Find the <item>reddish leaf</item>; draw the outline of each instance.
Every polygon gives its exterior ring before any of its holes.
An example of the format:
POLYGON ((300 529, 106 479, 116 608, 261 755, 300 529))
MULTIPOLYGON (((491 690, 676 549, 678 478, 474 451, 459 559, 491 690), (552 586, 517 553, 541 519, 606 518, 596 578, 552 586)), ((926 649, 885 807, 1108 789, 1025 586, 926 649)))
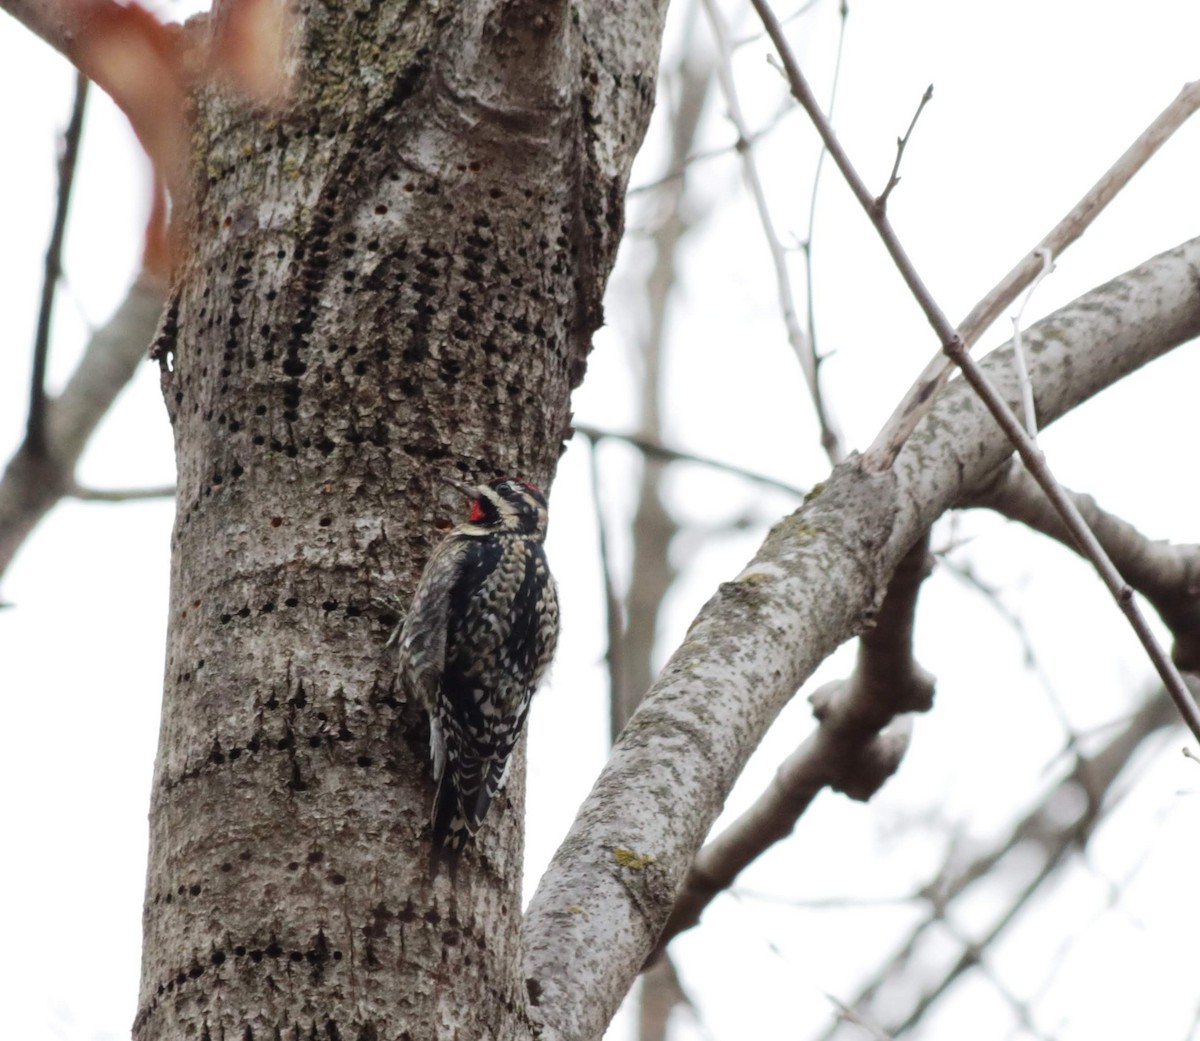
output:
POLYGON ((124 6, 108 3, 89 7, 69 55, 78 67, 106 91, 126 114, 144 148, 173 192, 181 191, 185 182, 189 132, 185 109, 183 53, 180 27, 164 25, 146 10, 135 3, 124 6))
POLYGON ((220 22, 216 25, 210 58, 214 72, 225 75, 246 95, 265 104, 278 101, 286 94, 290 85, 290 79, 285 69, 285 48, 290 26, 290 14, 286 0, 228 0, 221 8, 220 22))

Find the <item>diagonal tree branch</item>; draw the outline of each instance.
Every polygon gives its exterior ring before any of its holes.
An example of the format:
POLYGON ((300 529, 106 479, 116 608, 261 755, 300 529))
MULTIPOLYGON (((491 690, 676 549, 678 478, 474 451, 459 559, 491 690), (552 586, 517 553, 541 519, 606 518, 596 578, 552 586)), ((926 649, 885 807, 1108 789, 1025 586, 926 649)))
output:
POLYGON ((738 151, 741 158, 744 179, 751 195, 768 248, 775 276, 776 292, 788 341, 799 362, 822 432, 822 445, 834 465, 846 456, 839 425, 822 393, 818 377, 818 366, 809 335, 801 326, 793 292, 786 251, 777 232, 752 148, 749 126, 743 114, 732 70, 732 46, 728 25, 715 0, 702 0, 718 48, 717 78, 726 104, 728 116, 738 135, 738 151))
MULTIPOLYGON (((1176 640, 1172 652, 1178 668, 1200 672, 1200 546, 1150 540, 1129 523, 1100 508, 1091 496, 1071 491, 1070 496, 1126 582, 1149 600, 1176 640)), ((1055 539, 1077 553, 1081 552, 1029 472, 1013 464, 1004 468, 996 480, 969 496, 964 504, 989 508, 1055 539)))
MULTIPOLYGON (((1179 94, 1139 136, 1113 165, 1062 219, 971 311, 957 328, 964 346, 970 348, 996 319, 1044 269, 1047 255, 1053 261, 1076 241, 1119 192, 1159 149, 1200 107, 1200 84, 1199 80, 1185 85, 1179 94)), ((888 458, 894 456, 926 410, 927 404, 943 387, 953 369, 953 363, 940 351, 929 363, 878 435, 868 454, 878 453, 888 458)))
POLYGON ((144 358, 165 300, 165 287, 157 274, 142 274, 108 323, 95 332, 79 365, 62 394, 47 403, 45 452, 32 453, 23 447, 12 458, 0 479, 0 576, 7 569, 21 545, 40 520, 65 495, 74 493, 74 469, 93 431, 132 376, 138 362, 144 358))
MULTIPOLYGON (((40 406, 41 444, 33 447, 27 434, 0 477, 0 578, 26 539, 61 497, 104 499, 106 495, 80 491, 73 473, 93 432, 132 377, 139 361, 144 359, 167 296, 170 261, 167 221, 167 194, 161 178, 156 176, 143 242, 142 271, 106 325, 95 331, 64 390, 57 398, 44 398, 40 406)), ((35 396, 43 381, 35 377, 35 396)))
MULTIPOLYGON (((974 953, 986 946, 1016 920, 1068 856, 1088 843, 1107 804, 1111 808, 1114 783, 1148 738, 1176 721, 1171 702, 1161 689, 1146 699, 1126 722, 1093 755, 1079 757, 1074 765, 1012 829, 1005 838, 964 863, 949 866, 920 893, 929 905, 929 913, 909 934, 898 950, 848 1004, 859 1014, 884 1020, 888 1028, 901 1035, 931 1010, 954 981, 978 963, 974 953), (943 976, 927 985, 917 998, 901 997, 896 989, 907 970, 919 963, 924 951, 922 942, 932 929, 946 918, 955 901, 975 883, 993 872, 1004 860, 1014 856, 1036 860, 1031 882, 996 912, 985 938, 962 944, 962 954, 943 976), (1081 813, 1064 823, 1062 807, 1082 802, 1081 813), (899 1004, 908 1004, 908 1012, 897 1016, 896 1009, 899 1004)), ((820 1036, 822 1041, 830 1041, 840 1033, 836 1024, 820 1036)))
POLYGON ((902 715, 930 709, 934 686, 932 677, 914 661, 912 649, 913 627, 919 587, 931 571, 928 533, 911 548, 894 573, 874 627, 861 636, 856 667, 849 679, 824 685, 810 697, 819 726, 779 768, 771 785, 744 814, 699 852, 685 879, 652 958, 676 935, 694 926, 709 903, 732 884, 740 872, 774 844, 790 836, 798 820, 822 789, 829 787, 862 802, 870 798, 896 770, 906 750, 912 724, 902 715))
POLYGON ((168 498, 174 498, 176 490, 174 485, 153 486, 142 488, 116 489, 92 489, 74 485, 68 495, 78 501, 95 502, 118 503, 168 498))
MULTIPOLYGON (((751 563, 710 600, 630 723, 536 891, 525 918, 525 971, 548 1038, 598 1038, 660 934, 687 871, 749 755, 784 705, 834 647, 863 630, 900 559, 937 517, 990 475, 1011 454, 1011 444, 964 380, 948 387, 887 473, 870 472, 856 458, 837 468, 798 511, 776 525, 751 563)), ((1200 240, 1193 240, 1090 292, 1025 332, 1043 423, 1052 422, 1109 385, 1200 332, 1200 240)), ((1008 349, 1000 349, 983 361, 983 369, 1012 402, 1018 397, 1008 349)))
POLYGON ((88 78, 77 71, 72 113, 63 140, 63 150, 59 162, 59 187, 51 235, 45 258, 43 285, 35 335, 25 447, 31 454, 38 455, 45 452, 45 422, 46 404, 45 377, 55 296, 62 270, 62 254, 71 194, 74 182, 82 133, 88 86, 88 78))
MULTIPOLYGON (((1193 735, 1200 741, 1200 710, 1168 655, 1163 651, 1131 592, 1073 503, 1055 479, 1044 456, 977 362, 970 356, 964 342, 922 280, 885 213, 876 204, 817 103, 784 36, 782 27, 766 0, 752 0, 782 61, 792 92, 812 120, 851 189, 872 222, 901 275, 939 339, 946 355, 961 369, 964 377, 981 399, 1057 511, 1081 552, 1091 563, 1130 624, 1193 735)), ((868 452, 865 460, 870 469, 888 469, 892 458, 868 452)))
POLYGON ((687 462, 735 475, 752 482, 773 488, 801 499, 806 493, 803 489, 776 478, 708 457, 671 448, 651 438, 642 435, 617 433, 583 424, 575 424, 575 431, 593 442, 605 439, 611 439, 624 442, 636 448, 649 460, 657 462, 687 462))
MULTIPOLYGON (((14 454, 0 478, 0 578, 23 543, 42 518, 63 496, 119 502, 128 497, 81 490, 74 479, 75 468, 93 432, 133 375, 136 366, 145 356, 165 301, 170 262, 168 241, 166 192, 162 180, 156 177, 144 236, 141 273, 108 323, 94 332, 73 375, 58 398, 45 401, 43 450, 30 452, 27 440, 14 454)), ((166 489, 148 489, 152 493, 164 493, 166 489)))

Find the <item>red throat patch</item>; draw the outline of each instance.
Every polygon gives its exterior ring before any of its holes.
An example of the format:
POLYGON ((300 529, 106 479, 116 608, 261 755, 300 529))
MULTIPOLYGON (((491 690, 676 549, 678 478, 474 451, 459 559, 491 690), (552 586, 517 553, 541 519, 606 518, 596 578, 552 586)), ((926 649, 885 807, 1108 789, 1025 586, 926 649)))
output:
POLYGON ((470 522, 478 522, 484 518, 484 512, 478 499, 472 499, 471 503, 470 522))

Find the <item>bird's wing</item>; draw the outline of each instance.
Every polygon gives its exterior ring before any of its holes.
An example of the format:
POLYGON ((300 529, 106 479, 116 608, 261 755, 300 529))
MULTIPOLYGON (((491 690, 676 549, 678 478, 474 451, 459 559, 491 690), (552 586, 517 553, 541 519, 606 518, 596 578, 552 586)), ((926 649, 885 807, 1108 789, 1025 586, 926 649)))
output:
POLYGON ((400 639, 400 674, 406 693, 428 709, 433 705, 445 666, 449 597, 450 589, 459 582, 465 565, 468 547, 466 540, 447 538, 435 549, 422 575, 405 620, 400 639))

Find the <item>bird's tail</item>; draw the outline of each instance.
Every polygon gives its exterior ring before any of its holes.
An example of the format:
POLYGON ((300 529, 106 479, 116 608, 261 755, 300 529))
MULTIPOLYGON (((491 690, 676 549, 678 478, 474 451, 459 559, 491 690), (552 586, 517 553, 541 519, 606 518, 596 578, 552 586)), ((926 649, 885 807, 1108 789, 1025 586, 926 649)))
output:
POLYGON ((442 863, 447 864, 453 876, 462 851, 471 840, 488 812, 494 791, 491 784, 492 763, 477 759, 462 759, 448 762, 439 783, 432 819, 432 846, 431 871, 435 875, 442 863))

